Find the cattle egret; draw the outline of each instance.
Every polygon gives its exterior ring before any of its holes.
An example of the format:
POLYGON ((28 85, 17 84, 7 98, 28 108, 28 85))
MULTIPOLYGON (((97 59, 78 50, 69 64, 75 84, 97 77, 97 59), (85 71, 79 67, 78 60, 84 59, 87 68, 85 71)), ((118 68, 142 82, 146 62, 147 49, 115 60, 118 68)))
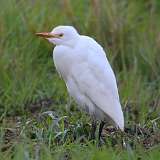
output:
POLYGON ((109 122, 117 128, 124 130, 124 119, 119 98, 115 75, 108 61, 105 53, 103 49, 93 38, 79 34, 74 27, 70 26, 59 26, 54 28, 51 32, 45 32, 37 33, 35 34, 46 39, 50 42, 56 45, 53 51, 53 58, 55 66, 59 74, 65 82, 67 89, 69 93, 75 100, 81 108, 87 112, 92 116, 93 120, 102 120, 99 129, 99 139, 101 134, 104 124, 109 122))

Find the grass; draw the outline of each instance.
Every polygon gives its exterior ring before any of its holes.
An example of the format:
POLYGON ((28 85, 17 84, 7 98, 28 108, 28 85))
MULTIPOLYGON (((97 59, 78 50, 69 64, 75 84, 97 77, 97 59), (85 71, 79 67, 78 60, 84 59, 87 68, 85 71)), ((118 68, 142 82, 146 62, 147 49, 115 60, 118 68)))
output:
POLYGON ((138 160, 142 159, 157 160, 160 156, 160 65, 159 61, 160 57, 160 20, 160 4, 159 0, 138 1, 126 0, 104 0, 100 1, 94 0, 63 0, 59 1, 53 0, 40 1, 26 0, 17 1, 1 0, 0 3, 1 8, 0 13, 0 98, 0 159, 10 160, 29 159, 59 159, 75 159, 79 160, 90 159, 96 160, 100 159, 127 160, 138 160), (89 140, 90 132, 90 117, 78 111, 75 102, 70 102, 64 83, 58 76, 55 70, 52 60, 52 45, 42 40, 35 37, 34 33, 40 31, 49 31, 54 27, 61 24, 68 25, 74 25, 81 34, 85 34, 93 37, 103 46, 114 70, 118 81, 119 91, 125 117, 125 125, 128 129, 124 135, 122 135, 116 131, 106 128, 105 132, 106 142, 101 148, 97 148, 97 141, 93 142, 89 140), (65 106, 71 105, 69 111, 65 106))

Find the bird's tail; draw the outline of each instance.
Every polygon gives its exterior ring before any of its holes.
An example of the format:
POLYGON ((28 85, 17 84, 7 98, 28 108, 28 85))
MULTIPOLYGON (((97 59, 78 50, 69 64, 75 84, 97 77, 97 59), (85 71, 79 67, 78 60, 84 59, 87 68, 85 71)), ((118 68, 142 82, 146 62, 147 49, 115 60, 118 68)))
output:
MULTIPOLYGON (((120 110, 118 115, 116 119, 114 119, 114 121, 116 124, 117 128, 118 128, 122 131, 124 131, 124 116, 122 110, 120 110)), ((121 108, 121 107, 120 106, 120 108, 121 108)))

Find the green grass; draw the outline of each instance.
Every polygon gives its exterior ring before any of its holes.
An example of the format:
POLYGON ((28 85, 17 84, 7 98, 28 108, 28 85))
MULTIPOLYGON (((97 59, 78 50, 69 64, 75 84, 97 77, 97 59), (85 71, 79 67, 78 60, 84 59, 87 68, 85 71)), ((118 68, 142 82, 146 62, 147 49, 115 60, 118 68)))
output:
POLYGON ((92 0, 48 0, 44 1, 40 0, 23 0, 19 1, 13 0, 1 0, 0 3, 1 8, 0 13, 0 159, 10 160, 33 159, 37 160, 42 159, 48 160, 52 159, 95 160, 101 159, 110 160, 138 160, 142 159, 155 160, 159 159, 160 155, 160 53, 160 4, 159 0, 141 0, 137 1, 129 0, 104 0, 100 1, 92 0), (115 131, 106 131, 106 143, 100 148, 97 147, 97 141, 93 142, 89 140, 90 132, 90 117, 78 111, 75 103, 71 101, 71 110, 65 109, 70 102, 64 83, 58 76, 55 70, 52 59, 52 45, 36 37, 33 33, 41 31, 50 31, 54 26, 61 25, 74 25, 81 34, 85 34, 93 37, 103 46, 114 70, 118 81, 119 91, 125 117, 125 126, 130 130, 123 135, 115 131))

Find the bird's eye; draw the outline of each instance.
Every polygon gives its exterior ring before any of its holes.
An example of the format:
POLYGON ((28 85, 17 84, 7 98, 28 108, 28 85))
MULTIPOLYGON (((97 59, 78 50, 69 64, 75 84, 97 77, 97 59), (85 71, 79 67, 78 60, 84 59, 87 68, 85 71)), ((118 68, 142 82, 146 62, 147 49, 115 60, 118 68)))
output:
POLYGON ((58 35, 60 36, 58 37, 63 37, 63 33, 62 33, 58 35))

